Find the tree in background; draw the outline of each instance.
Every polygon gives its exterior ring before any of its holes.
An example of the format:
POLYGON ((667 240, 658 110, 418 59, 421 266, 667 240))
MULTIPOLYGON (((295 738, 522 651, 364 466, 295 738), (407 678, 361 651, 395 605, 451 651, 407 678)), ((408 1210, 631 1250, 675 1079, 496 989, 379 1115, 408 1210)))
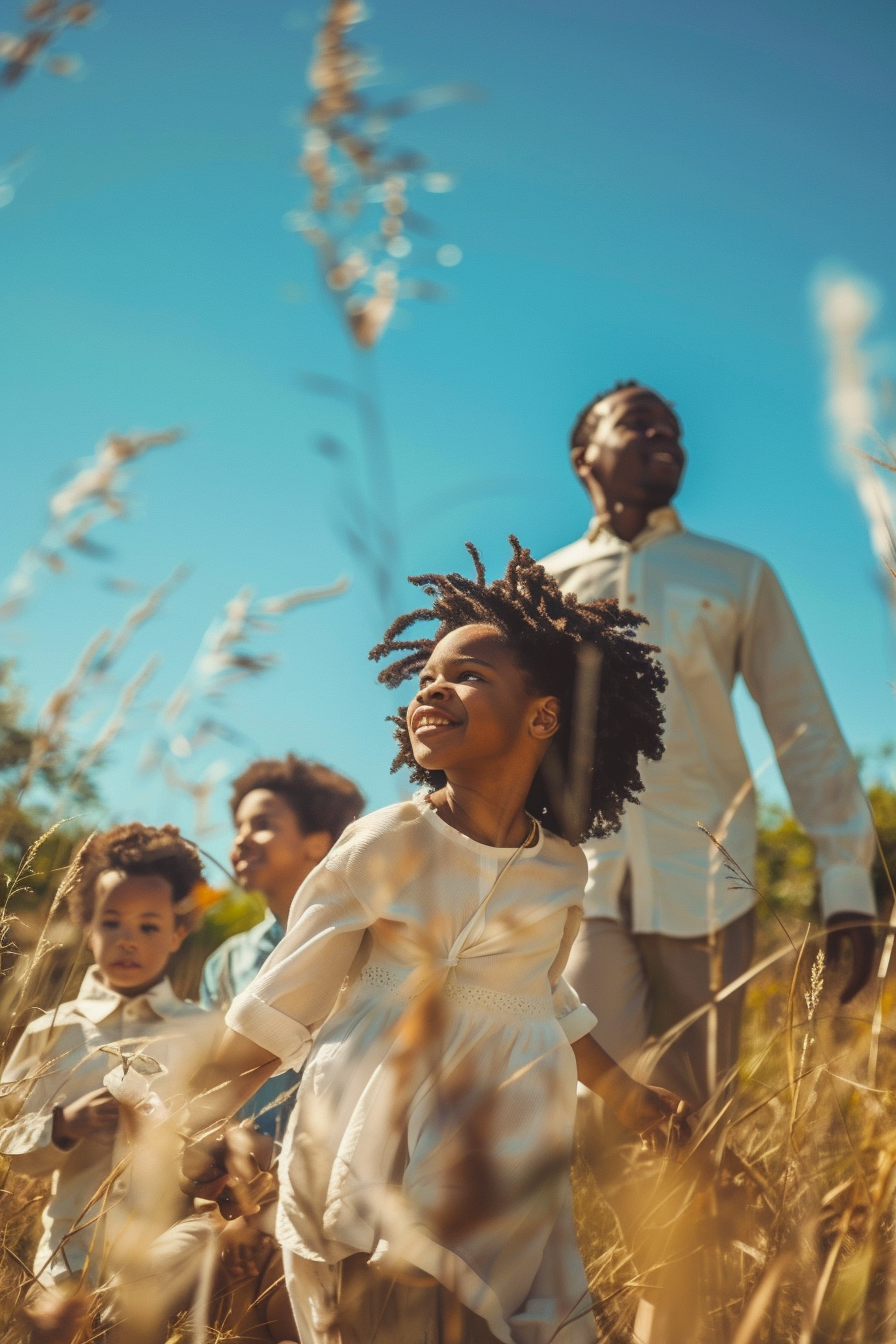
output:
MULTIPOLYGON (((815 856, 813 844, 794 817, 781 805, 765 803, 760 805, 760 821, 758 832, 756 886, 768 903, 780 914, 804 918, 813 912, 816 897, 815 856)), ((873 865, 873 882, 879 914, 887 919, 893 902, 891 875, 896 882, 896 789, 880 780, 866 788, 880 846, 873 865)))
POLYGON ((21 794, 21 782, 30 760, 34 757, 38 730, 25 724, 25 691, 15 682, 12 662, 0 662, 0 829, 7 835, 0 862, 6 896, 27 855, 58 818, 59 799, 65 799, 73 818, 53 831, 36 850, 29 866, 31 870, 26 887, 18 887, 18 904, 35 909, 45 907, 54 892, 75 847, 88 833, 100 801, 90 772, 77 772, 64 743, 55 743, 41 757, 31 794, 26 801, 21 794))

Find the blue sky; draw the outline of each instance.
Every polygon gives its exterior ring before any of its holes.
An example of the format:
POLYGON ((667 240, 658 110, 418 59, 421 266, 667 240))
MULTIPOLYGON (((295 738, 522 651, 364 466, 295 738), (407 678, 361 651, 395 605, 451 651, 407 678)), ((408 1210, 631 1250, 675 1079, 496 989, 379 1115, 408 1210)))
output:
MULTIPOLYGON (((883 0, 725 3, 675 0, 456 0, 452 6, 383 0, 355 32, 382 63, 373 97, 458 80, 479 86, 485 96, 405 121, 396 136, 457 177, 457 191, 425 200, 440 236, 463 249, 442 304, 407 304, 373 357, 396 475, 403 572, 459 567, 466 538, 478 542, 492 571, 503 565, 510 530, 542 555, 578 535, 588 522, 588 504, 568 469, 564 436, 582 402, 618 377, 637 376, 676 401, 691 462, 679 503, 688 526, 759 551, 775 566, 799 614, 852 747, 867 751, 893 736, 894 650, 861 512, 830 451, 823 413, 823 365, 808 298, 818 267, 835 263, 872 279, 884 302, 874 335, 886 364, 896 335, 896 178, 893 171, 895 9, 883 0)), ((0 100, 0 163, 31 148, 30 170, 0 217, 0 359, 4 484, 0 571, 41 535, 53 485, 108 430, 183 424, 185 442, 150 455, 133 471, 133 517, 103 532, 116 554, 105 565, 79 559, 67 575, 47 578, 23 616, 0 630, 37 710, 96 628, 117 622, 135 599, 100 586, 109 573, 152 587, 184 560, 193 573, 135 640, 120 670, 127 677, 154 648, 165 661, 101 776, 111 815, 193 823, 189 802, 135 767, 158 701, 181 681, 207 625, 243 583, 264 595, 352 576, 346 597, 287 615, 258 645, 281 659, 267 676, 234 688, 220 712, 260 751, 313 754, 357 776, 375 805, 391 801, 389 703, 365 657, 383 624, 368 581, 338 533, 338 483, 312 444, 319 433, 353 433, 342 409, 302 388, 301 372, 353 377, 354 358, 317 284, 310 250, 282 221, 305 197, 289 110, 301 107, 316 10, 265 0, 106 0, 102 22, 61 42, 86 62, 77 82, 36 74, 0 100)), ((108 710, 117 682, 96 693, 78 730, 86 741, 108 710)), ((251 747, 222 744, 201 759, 235 771, 251 747)), ((768 750, 750 707, 744 726, 754 762, 768 750)), ((1 4, 0 27, 16 29, 17 7, 1 4)))

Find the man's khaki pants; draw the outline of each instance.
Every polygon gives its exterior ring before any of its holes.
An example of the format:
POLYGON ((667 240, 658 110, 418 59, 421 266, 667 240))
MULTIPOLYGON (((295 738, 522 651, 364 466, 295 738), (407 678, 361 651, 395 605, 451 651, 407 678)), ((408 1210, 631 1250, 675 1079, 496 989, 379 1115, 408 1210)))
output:
MULTIPOLYGON (((656 1059, 654 1050, 644 1051, 648 1040, 660 1037, 711 1000, 712 956, 708 938, 678 938, 660 934, 633 933, 624 920, 593 918, 584 921, 566 969, 566 977, 599 1020, 592 1035, 616 1060, 648 1081, 663 1086, 699 1106, 737 1064, 744 988, 735 991, 718 1004, 714 1080, 709 1077, 713 1065, 708 1053, 708 1013, 693 1023, 656 1059)), ((751 964, 754 942, 755 915, 751 909, 716 933, 716 954, 721 988, 739 977, 751 964)))

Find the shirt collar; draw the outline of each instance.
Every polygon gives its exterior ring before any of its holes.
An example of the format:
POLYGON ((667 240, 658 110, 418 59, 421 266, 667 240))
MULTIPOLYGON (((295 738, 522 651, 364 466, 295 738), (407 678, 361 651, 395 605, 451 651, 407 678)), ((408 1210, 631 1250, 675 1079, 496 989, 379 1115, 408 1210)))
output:
POLYGON ((601 550, 639 550, 661 537, 684 531, 684 527, 675 508, 670 505, 652 511, 648 514, 646 526, 630 543, 618 537, 604 518, 598 517, 593 518, 585 534, 588 541, 601 550))
POLYGON ((264 917, 260 923, 252 930, 256 934, 258 945, 270 945, 272 949, 284 938, 284 929, 269 907, 264 917))
POLYGON ((100 977, 99 969, 95 964, 86 973, 75 1003, 76 1011, 95 1025, 99 1024, 125 1005, 132 1005, 136 1014, 164 1019, 175 1014, 181 1005, 181 1001, 176 996, 167 977, 136 998, 125 996, 106 985, 100 977))

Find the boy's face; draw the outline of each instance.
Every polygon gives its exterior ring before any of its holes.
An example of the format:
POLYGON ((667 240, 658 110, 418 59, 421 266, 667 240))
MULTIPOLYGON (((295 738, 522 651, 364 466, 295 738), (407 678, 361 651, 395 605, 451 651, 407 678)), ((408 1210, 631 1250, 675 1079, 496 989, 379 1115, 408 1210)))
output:
POLYGON ((236 832, 231 851, 231 859, 237 879, 241 887, 262 892, 279 921, 284 924, 293 897, 301 884, 332 846, 332 838, 328 832, 318 831, 305 833, 293 810, 282 796, 268 789, 254 789, 242 798, 235 812, 236 832))
POLYGON ((178 924, 171 885, 162 877, 153 875, 131 876, 115 871, 105 871, 96 879, 94 911, 88 930, 87 941, 105 983, 119 993, 131 997, 144 992, 163 978, 170 956, 179 949, 186 935, 187 927, 178 924))

